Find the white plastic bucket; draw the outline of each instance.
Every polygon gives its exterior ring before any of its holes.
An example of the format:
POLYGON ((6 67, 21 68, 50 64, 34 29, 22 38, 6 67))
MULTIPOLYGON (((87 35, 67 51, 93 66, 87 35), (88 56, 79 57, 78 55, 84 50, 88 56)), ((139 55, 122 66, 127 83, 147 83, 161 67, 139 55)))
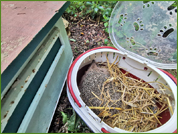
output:
MULTIPOLYGON (((77 81, 77 75, 79 70, 83 67, 91 63, 93 59, 97 62, 106 62, 106 55, 108 55, 109 63, 113 63, 117 56, 119 56, 120 62, 118 63, 120 67, 125 68, 126 68, 125 72, 126 71, 141 79, 142 79, 147 82, 148 81, 155 81, 159 76, 160 78, 156 81, 158 81, 166 85, 171 89, 173 94, 172 94, 176 104, 172 104, 174 113, 171 117, 166 123, 159 127, 153 130, 147 131, 149 133, 170 133, 177 132, 177 83, 176 79, 164 71, 162 71, 144 61, 139 60, 122 52, 117 50, 117 49, 110 47, 98 47, 100 48, 96 48, 89 50, 82 54, 74 61, 69 70, 67 80, 67 93, 69 100, 71 104, 74 109, 78 114, 85 122, 91 129, 93 132, 98 133, 102 132, 109 133, 127 133, 130 131, 126 131, 117 127, 113 128, 109 126, 100 119, 83 101, 80 96, 80 92, 78 88, 77 81), (152 71, 151 75, 147 75, 151 72, 152 71)), ((156 88, 158 86, 155 84, 150 84, 151 86, 156 88)), ((167 91, 168 94, 171 91, 167 91)), ((164 119, 164 114, 163 117, 164 119)))

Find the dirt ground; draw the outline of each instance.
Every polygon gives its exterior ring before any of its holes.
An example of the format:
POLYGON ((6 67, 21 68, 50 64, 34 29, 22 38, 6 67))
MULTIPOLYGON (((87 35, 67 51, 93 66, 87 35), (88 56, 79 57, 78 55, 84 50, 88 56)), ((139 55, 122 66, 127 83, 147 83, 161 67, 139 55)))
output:
MULTIPOLYGON (((103 31, 104 27, 103 23, 99 23, 88 18, 88 19, 77 21, 73 21, 66 24, 67 30, 68 35, 73 53, 74 57, 74 59, 81 54, 86 51, 93 48, 101 46, 105 46, 109 44, 111 44, 111 42, 108 37, 109 37, 109 34, 103 31), (109 42, 106 44, 104 42, 105 39, 108 39, 109 42)), ((64 125, 62 122, 62 118, 61 111, 62 111, 69 114, 70 115, 72 115, 72 107, 67 97, 66 88, 66 86, 65 86, 61 95, 60 100, 56 109, 53 120, 52 121, 51 126, 49 130, 49 133, 58 133, 59 129, 64 125)), ((165 70, 167 71, 174 75, 176 78, 177 76, 177 70, 165 70)), ((89 129, 85 129, 84 131, 79 131, 79 133, 91 133, 93 132, 89 129)))

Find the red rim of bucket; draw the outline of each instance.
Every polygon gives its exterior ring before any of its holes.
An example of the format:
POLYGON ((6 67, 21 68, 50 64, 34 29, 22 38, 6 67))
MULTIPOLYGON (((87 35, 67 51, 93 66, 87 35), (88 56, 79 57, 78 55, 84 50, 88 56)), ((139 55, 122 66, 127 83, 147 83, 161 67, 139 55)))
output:
POLYGON ((101 131, 104 133, 111 133, 105 129, 106 128, 101 128, 101 131))
POLYGON ((104 47, 100 47, 94 48, 83 53, 76 58, 69 69, 69 70, 67 78, 67 83, 69 90, 70 93, 73 99, 80 108, 81 106, 81 105, 75 95, 72 88, 71 81, 71 76, 73 68, 77 61, 85 54, 91 51, 99 49, 107 48, 116 50, 118 49, 108 46, 102 46, 104 47))
MULTIPOLYGON (((70 67, 69 70, 67 77, 67 83, 69 90, 70 93, 73 99, 78 106, 81 107, 81 105, 75 95, 72 88, 71 81, 71 76, 73 68, 77 61, 85 54, 91 51, 99 49, 107 48, 111 49, 118 50, 118 49, 108 46, 101 46, 103 47, 99 47, 91 49, 83 53, 76 58, 70 67)), ((171 74, 164 70, 160 69, 160 70, 169 76, 175 83, 177 86, 177 79, 171 74)), ((108 132, 105 128, 101 128, 101 131, 104 133, 111 133, 109 132, 108 132)), ((172 133, 177 133, 177 128, 176 130, 172 133)))

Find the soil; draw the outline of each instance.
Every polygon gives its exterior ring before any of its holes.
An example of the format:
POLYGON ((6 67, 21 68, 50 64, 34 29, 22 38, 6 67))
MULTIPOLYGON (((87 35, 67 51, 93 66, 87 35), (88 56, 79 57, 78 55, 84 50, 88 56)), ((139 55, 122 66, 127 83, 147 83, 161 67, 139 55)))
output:
MULTIPOLYGON (((109 34, 105 32, 104 31, 103 29, 105 28, 103 23, 102 22, 100 23, 89 18, 85 18, 85 19, 72 20, 72 22, 70 19, 69 24, 67 29, 68 33, 68 36, 70 40, 70 42, 74 57, 74 60, 81 54, 86 51, 93 48, 103 46, 107 46, 105 45, 111 44, 111 42, 108 38, 109 36, 109 34), (108 41, 108 44, 104 44, 104 39, 108 39, 109 43, 108 41)), ((67 97, 66 86, 67 85, 65 85, 58 104, 49 130, 49 133, 57 133, 64 124, 62 122, 62 118, 61 111, 62 111, 70 115, 72 115, 72 107, 67 97)), ((177 70, 165 70, 167 71, 174 75, 176 78, 177 76, 177 70)), ((77 133, 91 133, 93 132, 89 129, 88 129, 84 131, 80 131, 77 133)), ((101 74, 98 71, 97 78, 93 79, 92 80, 88 82, 93 82, 99 78, 100 76, 101 78, 101 74)), ((105 80, 104 75, 103 78, 100 79, 100 83, 105 80)), ((79 86, 84 86, 84 88, 89 88, 88 86, 84 84, 79 86)), ((93 95, 89 97, 89 98, 93 97, 93 95)), ((107 77, 107 74, 103 74, 106 75, 107 77)), ((97 87, 96 87, 97 89, 99 88, 97 87)), ((96 104, 99 105, 99 104, 100 103, 96 104)))
POLYGON ((106 44, 104 44, 104 39, 108 39, 110 41, 108 38, 109 36, 109 34, 104 32, 103 28, 104 29, 105 28, 103 23, 102 22, 100 23, 97 22, 90 19, 90 18, 88 19, 87 19, 76 22, 69 23, 69 36, 70 42, 74 57, 74 59, 82 53, 90 49, 101 46, 106 46, 106 44))

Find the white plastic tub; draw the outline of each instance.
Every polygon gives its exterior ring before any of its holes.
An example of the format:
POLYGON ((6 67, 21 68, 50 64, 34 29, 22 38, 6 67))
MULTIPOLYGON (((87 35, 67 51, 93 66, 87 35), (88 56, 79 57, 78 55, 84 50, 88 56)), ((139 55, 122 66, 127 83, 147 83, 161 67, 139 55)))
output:
MULTIPOLYGON (((175 101, 175 102, 176 103, 172 104, 174 113, 172 114, 170 119, 166 121, 166 123, 159 127, 153 130, 149 131, 146 132, 151 133, 169 133, 176 132, 177 130, 177 85, 176 79, 172 78, 171 78, 166 74, 170 74, 169 73, 165 74, 164 72, 150 64, 144 61, 139 60, 122 52, 117 50, 117 49, 110 47, 99 47, 101 48, 96 48, 89 50, 82 54, 74 61, 69 70, 67 80, 67 92, 69 100, 72 105, 72 106, 78 114, 86 123, 91 129, 93 132, 97 133, 104 132, 109 133, 107 132, 114 133, 122 133, 129 132, 118 128, 112 128, 102 121, 101 120, 83 101, 80 96, 80 92, 78 88, 77 81, 77 75, 79 70, 86 65, 91 64, 92 60, 94 60, 97 62, 106 62, 106 55, 108 55, 109 63, 113 63, 116 57, 119 56, 120 58, 119 66, 127 69, 124 71, 127 71, 135 76, 144 80, 145 81, 154 81, 159 77, 157 81, 161 82, 166 85, 171 89, 173 94, 172 94, 175 101), (151 75, 147 75, 151 72, 152 71, 151 75)), ((157 88, 157 84, 149 84, 155 88, 157 88)), ((168 94, 170 91, 166 90, 168 94)), ((162 117, 163 117, 164 120, 164 114, 162 117)))

